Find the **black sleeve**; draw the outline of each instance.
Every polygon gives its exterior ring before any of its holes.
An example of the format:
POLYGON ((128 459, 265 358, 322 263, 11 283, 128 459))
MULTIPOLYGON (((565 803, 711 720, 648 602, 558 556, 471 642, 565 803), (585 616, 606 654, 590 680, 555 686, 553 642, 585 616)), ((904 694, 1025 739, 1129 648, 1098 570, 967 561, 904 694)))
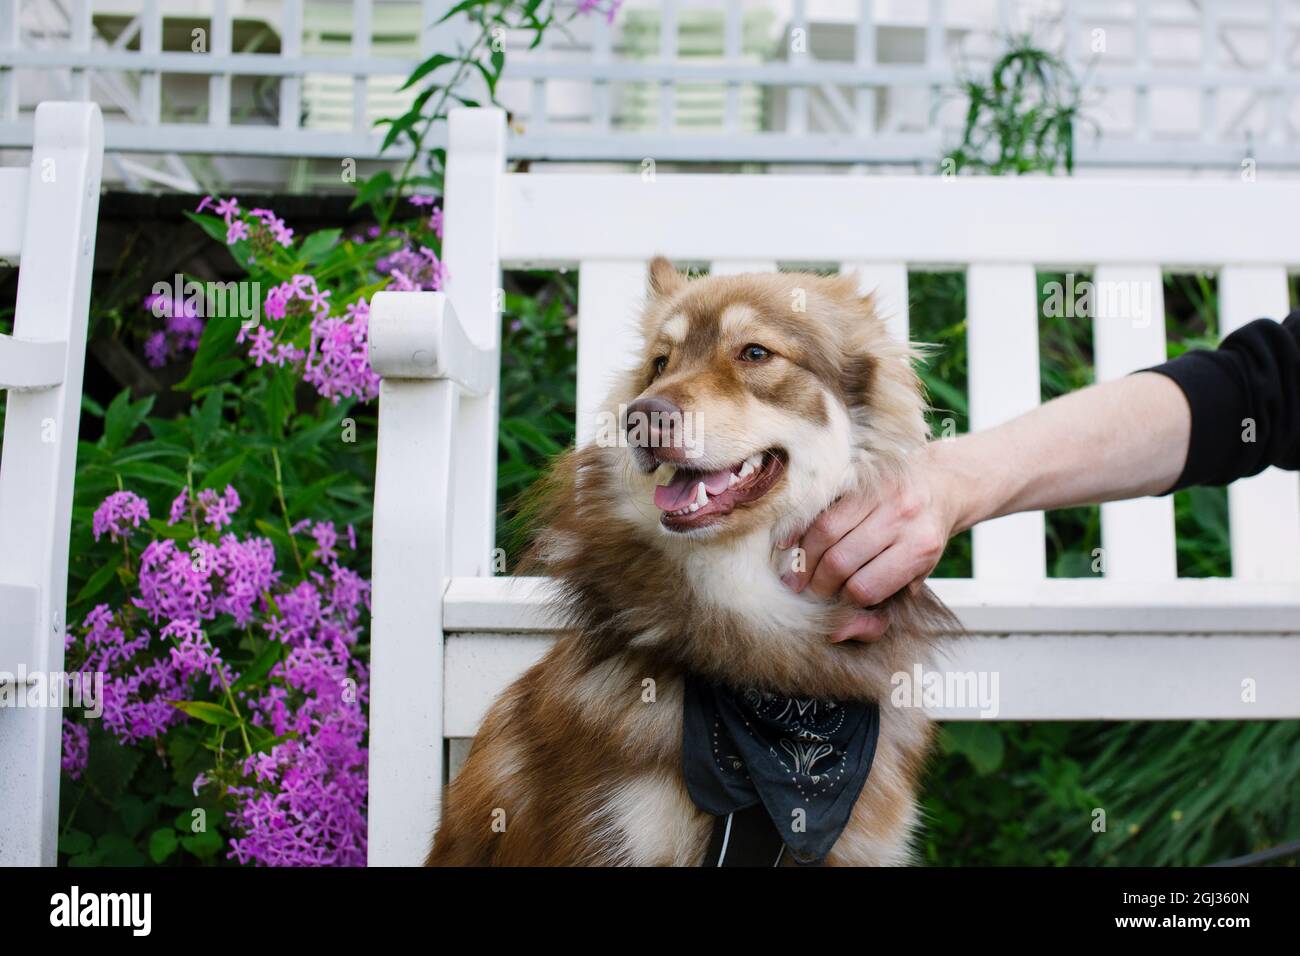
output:
POLYGON ((1171 492, 1195 485, 1225 485, 1237 479, 1258 473, 1270 466, 1300 471, 1300 309, 1279 323, 1267 318, 1254 321, 1226 337, 1216 351, 1196 350, 1148 370, 1170 377, 1183 391, 1191 409, 1191 434, 1186 464, 1171 492))

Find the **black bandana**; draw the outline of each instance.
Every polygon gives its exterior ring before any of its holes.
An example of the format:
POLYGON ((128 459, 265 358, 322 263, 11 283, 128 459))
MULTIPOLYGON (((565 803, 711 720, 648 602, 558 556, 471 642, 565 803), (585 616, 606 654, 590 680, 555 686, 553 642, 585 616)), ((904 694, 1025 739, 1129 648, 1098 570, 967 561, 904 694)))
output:
POLYGON ((876 703, 847 703, 782 697, 752 689, 740 693, 688 675, 685 680, 683 754, 686 787, 695 805, 710 815, 723 817, 761 802, 778 834, 799 864, 814 864, 823 861, 844 828, 871 769, 879 728, 879 711, 876 703))

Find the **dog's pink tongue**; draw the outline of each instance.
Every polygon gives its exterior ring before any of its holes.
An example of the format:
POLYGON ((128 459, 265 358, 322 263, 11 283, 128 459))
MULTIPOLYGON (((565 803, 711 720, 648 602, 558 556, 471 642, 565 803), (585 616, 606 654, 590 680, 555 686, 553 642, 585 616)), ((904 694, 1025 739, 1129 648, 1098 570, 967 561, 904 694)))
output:
POLYGON ((698 483, 703 482, 709 494, 715 495, 728 488, 731 472, 724 469, 718 471, 706 473, 679 471, 668 484, 657 486, 654 495, 654 503, 661 511, 675 511, 687 506, 696 498, 698 483))

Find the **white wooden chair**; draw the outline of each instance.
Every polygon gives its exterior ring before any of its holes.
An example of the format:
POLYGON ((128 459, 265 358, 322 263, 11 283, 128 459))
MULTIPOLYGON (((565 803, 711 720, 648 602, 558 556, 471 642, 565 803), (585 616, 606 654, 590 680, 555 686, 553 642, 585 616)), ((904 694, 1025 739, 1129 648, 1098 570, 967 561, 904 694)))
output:
MULTIPOLYGON (((0 259, 20 262, 13 335, 0 335, 0 387, 8 391, 0 466, 0 680, 13 682, 21 674, 57 674, 63 670, 69 537, 90 289, 103 153, 103 128, 99 107, 88 103, 41 103, 36 112, 33 156, 28 168, 0 168, 0 259)), ((0 865, 54 865, 56 857, 62 709, 47 706, 38 708, 0 707, 0 865)))
MULTIPOLYGON (((537 175, 504 173, 504 121, 497 110, 462 110, 451 116, 446 211, 448 293, 379 293, 372 307, 372 361, 383 378, 375 509, 371 716, 370 862, 416 864, 426 851, 444 777, 444 739, 470 738, 492 698, 549 646, 544 580, 492 577, 500 268, 563 266, 579 269, 578 441, 588 440, 609 376, 629 352, 648 259, 657 252, 722 271, 772 269, 785 262, 834 264, 859 272, 863 289, 877 288, 896 334, 907 335, 907 267, 965 269, 968 290, 969 382, 972 428, 984 429, 1035 406, 1040 394, 1035 267, 1092 270, 1097 284, 1135 280, 1153 292, 1149 315, 1096 322, 1097 378, 1112 378, 1165 359, 1161 268, 1209 268, 1218 271, 1222 330, 1287 313, 1287 269, 1300 267, 1300 239, 1283 212, 1300 202, 1300 185, 1193 181, 678 175, 537 175)), ((1230 488, 1232 579, 1177 579, 1172 501, 1169 497, 1103 505, 1104 578, 1047 579, 1042 513, 1009 516, 975 528, 973 579, 936 579, 933 586, 975 636, 952 654, 951 669, 1000 674, 1000 720, 1300 718, 1300 487, 1294 474, 1269 472, 1230 488)), ((972 712, 936 711, 940 718, 971 719, 972 712)))

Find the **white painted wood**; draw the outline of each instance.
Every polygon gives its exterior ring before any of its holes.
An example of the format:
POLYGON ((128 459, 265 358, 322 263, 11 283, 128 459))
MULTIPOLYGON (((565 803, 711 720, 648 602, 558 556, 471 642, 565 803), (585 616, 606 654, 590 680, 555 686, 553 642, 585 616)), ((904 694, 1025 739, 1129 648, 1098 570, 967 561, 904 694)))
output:
POLYGON ((841 264, 840 271, 846 273, 851 272, 857 274, 859 290, 864 294, 873 294, 877 316, 883 320, 893 336, 901 341, 909 341, 909 317, 908 278, 906 265, 901 262, 869 262, 849 261, 841 264))
POLYGON ((496 390, 499 374, 499 267, 497 261, 497 189, 504 160, 504 118, 499 110, 456 111, 449 118, 454 150, 448 159, 444 254, 450 276, 447 293, 378 293, 374 302, 374 361, 382 377, 375 492, 372 625, 370 790, 368 862, 372 865, 415 865, 423 861, 436 823, 444 778, 442 714, 442 592, 450 574, 489 574, 495 506, 496 390), (459 321, 447 302, 452 295, 460 306, 459 321))
MULTIPOLYGON (((1093 275, 1092 297, 1095 374, 1097 382, 1115 380, 1138 370, 1162 363, 1166 358, 1162 275, 1158 266, 1098 266, 1093 275)), ((1168 581, 1177 577, 1173 498, 1166 496, 1105 503, 1100 507, 1104 574, 1110 579, 1134 581, 1168 581)))
MULTIPOLYGON (((450 149, 446 169, 444 260, 448 271, 446 290, 470 339, 482 349, 499 354, 501 313, 503 301, 498 253, 501 212, 498 200, 505 159, 505 118, 502 110, 452 110, 449 120, 450 149)), ((490 574, 496 515, 496 472, 499 358, 491 362, 488 387, 479 397, 463 397, 458 413, 455 469, 456 507, 453 518, 452 567, 456 574, 490 574)))
POLYGON ((446 667, 444 673, 444 731, 448 737, 473 737, 486 712, 500 692, 543 656, 555 640, 550 633, 518 634, 478 633, 471 635, 449 635, 446 642, 446 667))
MULTIPOLYGON (((208 121, 213 127, 224 128, 230 126, 231 90, 232 79, 229 73, 218 73, 211 76, 209 83, 208 121)), ((213 0, 211 24, 210 51, 213 55, 222 56, 231 54, 233 36, 230 0, 213 0)))
POLYGON ((497 351, 479 346, 470 340, 444 293, 379 291, 372 297, 369 330, 369 354, 373 369, 385 379, 449 379, 458 384, 463 392, 471 396, 487 395, 495 380, 493 365, 499 361, 497 351))
POLYGON ((535 174, 506 175, 501 257, 508 264, 571 264, 590 259, 648 259, 664 251, 679 260, 710 261, 723 250, 729 260, 896 261, 917 265, 958 267, 973 262, 1072 268, 1098 262, 1180 268, 1266 262, 1300 263, 1300 237, 1275 214, 1300 200, 1300 183, 1256 182, 1245 188, 1238 182, 962 177, 946 181, 933 177, 764 176, 660 175, 649 190, 638 176, 535 174))
POLYGON ((611 427, 599 427, 598 414, 612 386, 616 375, 633 366, 637 359, 636 348, 639 343, 638 312, 643 302, 647 279, 647 263, 642 261, 614 261, 594 260, 581 263, 579 274, 578 330, 577 340, 578 356, 576 441, 579 446, 585 444, 598 434, 611 435, 611 427))
POLYGON ((727 259, 710 262, 709 271, 711 275, 736 275, 750 273, 773 272, 778 271, 777 261, 770 259, 765 260, 759 259, 744 260, 740 259, 727 259))
MULTIPOLYGON (((945 675, 968 675, 986 682, 994 708, 952 706, 931 710, 932 717, 945 720, 1111 720, 1290 719, 1300 717, 1300 644, 1295 637, 1236 635, 1014 635, 977 635, 948 645, 933 670, 945 675), (1253 682, 1255 700, 1243 700, 1246 680, 1253 682)), ((492 701, 544 654, 554 640, 549 634, 457 633, 447 637, 445 733, 452 737, 472 737, 492 701)))
MULTIPOLYGON (((18 50, 19 20, 18 16, 19 0, 0 0, 0 58, 8 57, 18 50)), ((18 81, 16 71, 0 64, 0 122, 12 124, 16 124, 19 117, 18 81)), ((1 196, 4 189, 0 189, 1 196)))
MULTIPOLYGON (((301 58, 303 29, 303 0, 282 0, 282 14, 280 34, 281 56, 291 63, 301 58)), ((282 77, 280 85, 279 106, 279 127, 283 132, 299 129, 302 106, 302 73, 295 70, 282 77)))
MULTIPOLYGON (((353 0, 353 20, 352 53, 353 57, 359 59, 369 58, 371 51, 372 7, 373 0, 353 0)), ((370 126, 368 114, 368 79, 363 76, 353 76, 352 128, 355 133, 364 134, 370 126)))
POLYGON ((0 389, 25 390, 51 387, 60 384, 65 371, 67 358, 67 343, 63 341, 42 341, 16 338, 7 334, 0 333, 0 389))
POLYGON ((442 594, 448 574, 453 494, 452 461, 458 387, 452 380, 382 380, 373 526, 368 845, 369 865, 419 865, 426 853, 439 810, 443 776, 443 706, 440 695, 443 679, 442 594))
POLYGON ((19 262, 26 222, 29 170, 25 168, 0 168, 0 258, 12 263, 19 262))
MULTIPOLYGON (((933 578, 929 583, 936 594, 952 609, 967 630, 978 633, 1068 634, 1073 633, 1248 634, 1297 635, 1296 621, 1300 618, 1300 592, 1290 583, 1258 583, 1229 579, 1177 579, 1153 587, 1148 583, 1085 578, 1054 578, 1028 582, 981 581, 967 578, 933 578)), ((450 632, 533 632, 554 630, 558 623, 552 609, 556 592, 545 578, 478 578, 454 577, 446 591, 444 625, 450 632)))
POLYGON ((39 652, 37 645, 38 623, 41 617, 41 598, 39 590, 35 586, 19 585, 0 582, 0 685, 11 682, 20 670, 26 669, 39 652))
MULTIPOLYGON (((1026 264, 996 265, 973 263, 967 273, 968 326, 967 330, 970 430, 979 431, 994 427, 1040 404, 1036 279, 1033 267, 1026 264)), ((1045 576, 1045 525, 1041 511, 1006 516, 977 525, 973 530, 973 560, 975 577, 984 580, 1034 581, 1045 576)))
MULTIPOLYGON (((88 53, 91 47, 92 21, 91 0, 71 0, 67 9, 69 41, 72 48, 82 54, 88 53)), ((82 101, 90 99, 90 76, 87 70, 75 69, 71 71, 71 80, 67 93, 68 100, 82 101)), ((142 87, 146 84, 142 76, 142 87)))
MULTIPOLYGON (((18 605, 15 619, 0 618, 0 662, 21 664, 28 672, 58 673, 63 671, 69 536, 89 298, 103 149, 103 126, 98 106, 82 103, 44 103, 37 107, 35 140, 27 186, 22 245, 12 340, 4 349, 11 354, 29 353, 38 365, 46 365, 54 347, 24 345, 32 341, 57 342, 65 363, 56 375, 43 368, 42 377, 58 381, 45 388, 9 392, 0 455, 0 587, 5 592, 0 611, 18 605), (36 605, 23 615, 24 592, 40 595, 36 605)), ((0 709, 0 865, 54 865, 56 857, 62 714, 59 707, 0 709)), ((0 186, 12 187, 21 181, 6 175, 0 186)))
MULTIPOLYGON (((161 120, 161 73, 158 69, 145 69, 139 75, 139 108, 143 124, 155 127, 161 120)), ((162 18, 160 0, 142 0, 140 19, 140 41, 141 53, 146 56, 158 56, 162 51, 162 18)), ((89 27, 89 4, 85 4, 87 11, 87 24, 89 27)))
MULTIPOLYGON (((855 65, 862 69, 869 69, 875 65, 877 44, 872 0, 859 0, 859 12, 855 35, 855 65)), ((854 97, 858 134, 864 136, 873 135, 876 127, 876 89, 866 86, 859 86, 854 91, 854 97)))
MULTIPOLYGON (((659 7, 660 24, 659 39, 659 58, 661 63, 670 64, 676 59, 678 44, 678 33, 676 0, 661 0, 659 7)), ((661 134, 671 134, 674 129, 675 91, 673 82, 665 80, 659 86, 659 112, 658 129, 661 134)))
MULTIPOLYGON (((1249 580, 1265 581, 1274 580, 1300 581, 1300 475, 1271 468, 1254 477, 1237 481, 1228 488, 1233 577, 1249 580)), ((1224 336, 1259 317, 1281 320, 1290 310, 1285 269, 1280 266, 1269 265, 1252 267, 1228 266, 1219 275, 1220 329, 1224 336)))

